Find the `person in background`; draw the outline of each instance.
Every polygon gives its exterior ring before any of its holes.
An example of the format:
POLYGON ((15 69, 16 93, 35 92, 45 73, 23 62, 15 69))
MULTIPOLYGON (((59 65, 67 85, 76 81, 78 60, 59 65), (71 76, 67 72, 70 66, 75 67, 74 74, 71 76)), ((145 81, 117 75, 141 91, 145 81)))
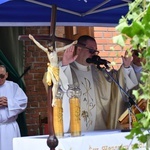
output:
POLYGON ((20 137, 20 130, 18 125, 16 121, 18 114, 19 114, 25 110, 27 106, 27 102, 28 100, 26 95, 20 87, 15 83, 11 81, 6 80, 8 76, 8 74, 6 71, 6 70, 5 66, 1 65, 0 66, 0 150, 13 150, 13 138, 16 137, 20 137))
POLYGON ((137 102, 140 100, 136 100, 135 97, 132 92, 134 91, 132 90, 138 90, 140 95, 141 94, 142 94, 141 88, 140 90, 139 88, 139 84, 143 84, 142 80, 141 82, 142 70, 143 72, 142 62, 143 64, 145 63, 145 59, 141 56, 140 57, 142 50, 138 49, 134 49, 130 52, 132 52, 132 55, 133 59, 131 63, 131 67, 132 67, 136 75, 138 81, 138 85, 131 89, 131 91, 130 89, 128 93, 132 96, 135 101, 137 102))
MULTIPOLYGON (((93 37, 86 35, 82 35, 84 36, 79 37, 77 41, 77 45, 83 44, 85 47, 76 46, 72 46, 65 51, 63 57, 62 62, 60 62, 60 77, 63 81, 61 86, 63 91, 67 91, 67 87, 71 84, 75 84, 78 83, 79 87, 82 91, 82 94, 80 98, 81 112, 81 132, 97 130, 117 129, 119 128, 118 117, 123 113, 126 108, 125 103, 122 97, 121 91, 117 85, 113 82, 108 82, 103 71, 98 69, 95 64, 87 62, 87 58, 93 58, 94 55, 97 55, 97 43, 93 37)), ((126 57, 126 55, 122 57, 123 63, 119 70, 113 75, 119 84, 125 89, 131 89, 138 84, 138 82, 133 68, 129 69, 132 59, 132 57, 126 57)), ((69 132, 70 123, 69 97, 68 99, 67 94, 64 94, 63 105, 63 109, 64 131, 69 132)))
MULTIPOLYGON (((143 62, 144 64, 144 59, 140 56, 139 56, 141 52, 141 50, 135 49, 131 49, 132 59, 130 66, 127 68, 128 72, 130 72, 130 70, 134 70, 136 76, 138 81, 138 85, 133 87, 133 88, 128 91, 128 93, 132 94, 131 93, 132 91, 136 89, 138 89, 139 85, 139 83, 142 83, 140 79, 141 78, 141 74, 143 70, 142 65, 143 62)), ((126 51, 125 53, 127 54, 129 52, 126 51)))
POLYGON ((133 58, 131 65, 133 68, 137 77, 137 78, 140 83, 140 79, 143 68, 142 70, 142 62, 144 62, 143 58, 141 58, 139 57, 140 51, 138 50, 132 50, 132 54, 133 58))

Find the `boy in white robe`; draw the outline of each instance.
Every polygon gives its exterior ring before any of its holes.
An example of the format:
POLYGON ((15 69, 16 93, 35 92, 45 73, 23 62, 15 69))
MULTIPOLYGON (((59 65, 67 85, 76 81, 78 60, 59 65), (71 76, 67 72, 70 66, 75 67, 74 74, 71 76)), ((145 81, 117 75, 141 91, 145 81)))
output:
POLYGON ((20 130, 17 122, 16 121, 18 114, 19 114, 25 110, 27 106, 27 97, 26 95, 20 87, 15 83, 11 81, 6 80, 8 76, 8 74, 6 71, 6 70, 5 66, 1 65, 0 66, 0 150, 13 150, 13 138, 16 137, 20 137, 20 130))

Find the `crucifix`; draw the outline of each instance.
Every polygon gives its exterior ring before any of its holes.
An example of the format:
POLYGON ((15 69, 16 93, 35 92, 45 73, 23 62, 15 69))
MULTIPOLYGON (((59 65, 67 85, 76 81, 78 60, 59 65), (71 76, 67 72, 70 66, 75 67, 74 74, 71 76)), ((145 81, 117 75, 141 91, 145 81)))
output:
MULTIPOLYGON (((55 36, 56 20, 56 7, 54 4, 52 7, 51 21, 50 34, 49 36, 35 35, 34 37, 31 35, 21 35, 17 38, 20 40, 27 40, 31 39, 37 46, 47 53, 47 54, 49 61, 50 61, 55 58, 55 60, 53 60, 56 65, 57 63, 57 59, 56 50, 60 51, 64 48, 56 48, 55 43, 57 41, 65 43, 70 45, 71 47, 70 43, 74 44, 73 43, 74 41, 72 40, 59 37, 57 37, 55 36), (34 39, 41 40, 46 40, 50 41, 50 47, 48 48, 46 48, 41 45, 34 39), (52 58, 53 56, 54 58, 52 58)), ((57 91, 52 89, 54 85, 56 89, 58 85, 57 82, 58 81, 51 80, 55 82, 50 85, 48 85, 47 96, 47 100, 48 106, 47 110, 48 114, 48 126, 49 136, 47 140, 47 144, 50 149, 51 150, 55 150, 58 144, 58 140, 56 136, 55 135, 53 124, 53 110, 54 100, 53 102, 54 93, 57 91), (52 94, 52 91, 56 91, 54 92, 52 94)), ((63 47, 66 48, 68 47, 63 47)))

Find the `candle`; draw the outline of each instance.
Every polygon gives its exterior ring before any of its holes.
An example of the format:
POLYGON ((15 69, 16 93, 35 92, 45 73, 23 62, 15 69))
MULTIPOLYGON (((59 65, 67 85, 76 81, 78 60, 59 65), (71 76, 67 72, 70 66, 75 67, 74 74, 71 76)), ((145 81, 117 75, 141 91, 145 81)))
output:
POLYGON ((81 128, 80 113, 80 102, 78 98, 74 97, 72 98, 70 98, 70 112, 71 116, 70 114, 71 118, 70 127, 71 135, 73 136, 77 136, 81 135, 81 128))
POLYGON ((62 100, 60 99, 55 99, 55 106, 53 108, 53 119, 54 127, 55 135, 58 137, 62 137, 64 135, 63 126, 63 113, 62 104, 62 100))
POLYGON ((80 102, 79 98, 81 95, 81 91, 79 87, 75 85, 69 85, 69 90, 68 88, 67 94, 70 99, 69 98, 70 102, 70 128, 71 136, 77 136, 81 135, 81 127, 80 112, 80 102))

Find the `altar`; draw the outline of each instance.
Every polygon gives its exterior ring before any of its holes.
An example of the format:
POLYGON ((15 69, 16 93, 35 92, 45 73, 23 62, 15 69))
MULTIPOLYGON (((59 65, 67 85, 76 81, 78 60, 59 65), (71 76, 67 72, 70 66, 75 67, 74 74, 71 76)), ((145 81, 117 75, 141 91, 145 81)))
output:
MULTIPOLYGON (((125 136, 129 134, 129 132, 122 132, 119 130, 108 130, 106 131, 94 131, 90 132, 82 133, 82 135, 78 137, 71 137, 70 134, 65 134, 64 137, 60 138, 58 138, 59 142, 58 147, 57 145, 56 150, 100 150, 119 150, 119 147, 122 146, 131 150, 131 148, 134 143, 138 143, 139 145, 139 150, 144 150, 146 149, 145 144, 141 143, 138 142, 137 139, 131 140, 126 139, 125 136)), ((15 138, 13 140, 13 150, 34 150, 32 149, 39 150, 50 150, 48 146, 47 145, 47 141, 48 135, 41 135, 39 136, 30 136, 15 138)))

